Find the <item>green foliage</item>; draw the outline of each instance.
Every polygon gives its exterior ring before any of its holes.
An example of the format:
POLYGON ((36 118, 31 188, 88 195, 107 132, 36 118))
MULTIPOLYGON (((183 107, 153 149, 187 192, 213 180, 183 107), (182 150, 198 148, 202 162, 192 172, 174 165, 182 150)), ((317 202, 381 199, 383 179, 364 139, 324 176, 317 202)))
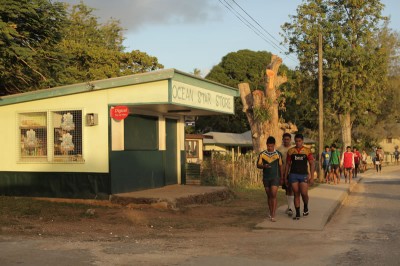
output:
POLYGON ((65 29, 65 37, 60 44, 60 48, 69 60, 62 79, 62 83, 67 84, 75 83, 121 76, 137 73, 142 73, 164 67, 158 63, 157 58, 148 56, 147 54, 136 50, 129 52, 124 52, 124 48, 122 44, 124 39, 123 34, 123 29, 120 25, 119 21, 113 19, 103 24, 99 24, 96 17, 93 14, 93 8, 88 7, 82 3, 72 6, 69 16, 69 23, 65 29))
POLYGON ((75 83, 145 72, 162 68, 157 59, 137 50, 126 52, 122 44, 124 39, 123 30, 118 20, 110 20, 103 24, 98 23, 98 18, 92 14, 93 9, 81 3, 70 8, 64 4, 47 0, 3 0, 0 5, 0 95, 3 95, 75 83))
POLYGON ((271 100, 267 98, 266 101, 265 105, 261 107, 253 107, 253 111, 254 119, 258 122, 260 123, 268 121, 271 117, 270 107, 272 103, 271 104, 271 100))
POLYGON ((334 131, 337 135, 340 131, 337 115, 350 113, 354 125, 365 123, 371 125, 372 117, 368 122, 363 116, 366 111, 379 115, 383 111, 381 107, 385 103, 388 90, 388 70, 391 63, 395 40, 394 36, 387 27, 387 18, 382 16, 383 5, 379 0, 363 1, 343 0, 339 1, 327 0, 306 0, 298 7, 297 14, 291 17, 291 21, 282 26, 285 33, 285 40, 289 45, 290 52, 297 54, 300 64, 293 88, 296 92, 295 97, 288 100, 288 105, 297 110, 297 115, 291 109, 287 112, 296 116, 298 120, 293 121, 301 128, 317 129, 318 87, 318 34, 321 33, 323 37, 323 64, 324 110, 326 123, 328 131, 334 131))
POLYGON ((65 11, 64 6, 60 3, 53 3, 48 0, 2 0, 0 7, 0 95, 2 95, 46 87, 55 83, 56 81, 55 73, 62 68, 63 61, 59 51, 57 45, 63 38, 63 28, 66 22, 65 11))

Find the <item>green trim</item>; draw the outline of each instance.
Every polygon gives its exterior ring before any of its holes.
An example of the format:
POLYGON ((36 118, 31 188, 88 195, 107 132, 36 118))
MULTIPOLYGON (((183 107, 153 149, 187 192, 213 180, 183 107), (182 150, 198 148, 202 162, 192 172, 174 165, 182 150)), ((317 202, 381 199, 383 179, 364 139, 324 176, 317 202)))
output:
POLYGON ((168 103, 171 104, 172 104, 172 81, 170 78, 168 81, 168 103))
POLYGON ((99 199, 108 199, 111 190, 110 187, 110 175, 107 173, 91 173, 53 172, 0 172, 0 195, 15 196, 51 197, 76 198, 99 199))
MULTIPOLYGON (((193 105, 179 103, 173 102, 175 103, 170 103, 176 106, 188 107, 197 109, 199 110, 210 111, 217 114, 226 114, 231 115, 235 114, 235 110, 232 110, 232 112, 226 112, 224 111, 211 108, 209 108, 201 106, 201 107, 193 105)), ((189 113, 185 115, 190 115, 190 113, 189 113)))
POLYGON ((185 185, 186 183, 186 151, 180 151, 181 160, 180 164, 181 172, 181 184, 185 185))
POLYGON ((18 94, 0 97, 0 106, 8 105, 44 99, 89 92, 113 88, 146 83, 172 79, 194 85, 221 92, 222 91, 230 95, 239 96, 238 89, 230 87, 210 81, 173 69, 168 69, 164 70, 160 70, 151 72, 120 77, 82 83, 40 90, 18 94))

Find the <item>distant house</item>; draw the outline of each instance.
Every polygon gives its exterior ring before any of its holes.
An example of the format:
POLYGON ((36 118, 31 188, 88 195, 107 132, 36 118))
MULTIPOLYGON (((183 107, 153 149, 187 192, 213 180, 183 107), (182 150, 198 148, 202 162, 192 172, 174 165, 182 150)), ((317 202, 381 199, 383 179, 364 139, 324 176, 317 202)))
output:
POLYGON ((213 132, 209 132, 204 135, 212 137, 204 139, 204 151, 206 155, 210 154, 211 152, 215 152, 228 153, 232 152, 239 154, 244 154, 248 151, 253 150, 253 145, 250 131, 247 131, 243 133, 233 133, 213 132))
POLYGON ((394 156, 393 154, 396 148, 399 149, 400 147, 400 138, 393 138, 389 137, 380 141, 378 145, 379 146, 381 147, 385 154, 384 160, 388 162, 393 162, 394 160, 394 156))
MULTIPOLYGON (((213 132, 209 132, 203 135, 196 135, 190 134, 185 136, 185 145, 187 162, 192 163, 199 163, 203 160, 203 156, 209 156, 213 152, 225 153, 244 154, 249 151, 253 150, 253 146, 251 134, 250 130, 243 133, 235 133, 213 132)), ((316 141, 305 137, 304 140, 305 145, 311 146, 315 145, 316 141)), ((294 134, 292 134, 293 145, 294 143, 294 134)))

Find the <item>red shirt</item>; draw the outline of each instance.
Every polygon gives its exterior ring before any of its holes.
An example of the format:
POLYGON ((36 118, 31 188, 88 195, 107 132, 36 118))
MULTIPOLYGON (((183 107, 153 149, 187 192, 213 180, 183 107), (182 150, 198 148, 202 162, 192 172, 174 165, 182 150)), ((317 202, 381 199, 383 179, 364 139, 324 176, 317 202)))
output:
POLYGON ((354 158, 355 164, 359 164, 361 159, 361 155, 359 151, 352 152, 354 153, 354 158))
POLYGON ((354 153, 352 152, 344 152, 342 158, 342 164, 344 167, 345 168, 354 168, 354 153))

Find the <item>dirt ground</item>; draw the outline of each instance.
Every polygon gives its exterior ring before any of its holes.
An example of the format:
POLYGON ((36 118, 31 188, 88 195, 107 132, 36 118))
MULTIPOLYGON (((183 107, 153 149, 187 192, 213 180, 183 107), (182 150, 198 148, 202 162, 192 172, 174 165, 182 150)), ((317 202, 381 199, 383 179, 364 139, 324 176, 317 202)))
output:
MULTIPOLYGON (((124 206, 112 204, 108 201, 51 199, 20 198, 14 197, 0 197, 0 235, 19 235, 49 237, 70 237, 75 240, 90 241, 115 241, 127 239, 139 239, 167 237, 178 234, 185 235, 201 231, 214 230, 222 231, 227 230, 249 231, 261 220, 266 217, 266 199, 265 192, 259 188, 251 190, 242 190, 234 191, 235 197, 229 201, 219 202, 203 205, 191 205, 177 211, 153 208, 148 205, 134 205, 124 206)), ((278 195, 281 205, 284 198, 283 191, 279 191, 278 195)))

